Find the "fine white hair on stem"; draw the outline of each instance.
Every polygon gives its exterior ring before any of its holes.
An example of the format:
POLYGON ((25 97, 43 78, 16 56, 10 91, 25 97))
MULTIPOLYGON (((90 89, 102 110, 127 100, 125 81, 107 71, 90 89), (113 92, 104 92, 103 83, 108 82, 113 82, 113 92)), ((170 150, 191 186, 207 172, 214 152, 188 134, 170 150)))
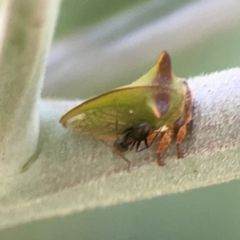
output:
POLYGON ((192 130, 182 145, 183 150, 185 154, 185 158, 181 160, 176 159, 176 151, 175 146, 171 146, 165 155, 166 163, 165 167, 158 167, 156 163, 156 145, 140 153, 130 153, 126 155, 132 162, 131 173, 126 172, 126 164, 117 156, 112 153, 112 148, 105 145, 100 141, 93 138, 70 132, 58 123, 61 116, 67 111, 81 102, 77 101, 42 101, 40 105, 40 113, 41 123, 39 143, 39 152, 35 157, 35 161, 25 173, 1 181, 0 202, 0 228, 14 225, 32 220, 61 215, 96 207, 116 204, 178 192, 211 185, 232 180, 240 177, 240 130, 239 126, 240 120, 240 69, 236 68, 204 76, 194 77, 188 81, 194 97, 194 118, 192 130))

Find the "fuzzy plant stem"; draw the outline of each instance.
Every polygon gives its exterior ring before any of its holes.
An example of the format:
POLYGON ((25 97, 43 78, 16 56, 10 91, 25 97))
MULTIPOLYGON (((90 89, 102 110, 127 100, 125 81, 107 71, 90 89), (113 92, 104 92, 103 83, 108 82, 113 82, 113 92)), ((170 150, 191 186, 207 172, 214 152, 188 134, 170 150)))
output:
POLYGON ((44 71, 58 13, 60 0, 3 0, 0 5, 0 111, 1 115, 0 120, 0 175, 10 175, 19 172, 22 166, 34 155, 37 150, 39 131, 39 126, 38 105, 43 76, 44 71))
POLYGON ((156 163, 156 149, 158 142, 149 149, 138 153, 132 151, 125 155, 131 162, 131 172, 126 172, 126 164, 119 156, 112 154, 112 147, 108 147, 99 140, 68 131, 59 124, 59 119, 66 111, 79 104, 81 100, 75 101, 63 101, 43 100, 40 104, 40 111, 41 127, 39 141, 40 153, 33 164, 21 174, 16 174, 11 177, 2 177, 0 183, 0 229, 6 228, 36 220, 66 215, 91 209, 147 199, 172 193, 176 193, 233 180, 240 179, 240 130, 239 126, 240 120, 240 68, 235 68, 203 76, 197 76, 187 81, 194 97, 194 114, 192 126, 189 130, 189 134, 184 141, 181 147, 185 155, 184 159, 177 159, 175 145, 171 145, 164 155, 165 167, 159 167, 156 163))

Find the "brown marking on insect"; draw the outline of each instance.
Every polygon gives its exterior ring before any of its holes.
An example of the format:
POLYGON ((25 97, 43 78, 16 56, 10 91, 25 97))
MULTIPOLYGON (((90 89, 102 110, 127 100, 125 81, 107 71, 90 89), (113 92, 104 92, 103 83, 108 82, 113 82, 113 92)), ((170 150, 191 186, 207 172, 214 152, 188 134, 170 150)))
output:
POLYGON ((147 141, 149 142, 153 142, 152 141, 155 137, 155 133, 150 134, 147 138, 147 141))
POLYGON ((161 131, 161 127, 160 129, 154 131, 150 134, 148 135, 147 140, 148 142, 152 143, 153 142, 157 139, 162 137, 164 133, 161 131))
POLYGON ((165 164, 164 163, 161 158, 161 155, 168 146, 172 139, 173 133, 175 130, 177 135, 176 140, 177 156, 179 159, 184 157, 184 155, 180 149, 180 145, 184 139, 186 135, 187 129, 187 125, 192 119, 192 95, 187 83, 185 82, 183 83, 185 84, 187 91, 186 89, 186 94, 183 117, 180 117, 174 124, 173 129, 170 129, 165 132, 157 150, 158 157, 157 162, 159 166, 163 166, 165 164))
POLYGON ((180 145, 184 139, 186 135, 187 131, 187 125, 192 119, 192 95, 187 83, 185 82, 184 81, 185 87, 186 85, 187 90, 184 108, 184 120, 182 117, 177 120, 174 124, 174 129, 176 130, 177 134, 176 140, 177 156, 179 158, 183 158, 184 156, 184 155, 180 149, 180 145))
POLYGON ((162 116, 161 115, 156 105, 153 105, 152 108, 154 114, 158 119, 162 116))
POLYGON ((170 87, 173 81, 172 76, 171 66, 171 62, 170 57, 166 51, 163 51, 160 56, 158 62, 158 70, 154 79, 153 80, 153 85, 158 86, 159 86, 158 91, 154 91, 153 94, 153 99, 154 99, 160 116, 161 116, 165 115, 168 111, 170 104, 170 87))
POLYGON ((171 60, 169 54, 165 51, 163 51, 160 56, 158 60, 158 69, 156 77, 154 80, 154 84, 158 85, 162 87, 163 86, 168 85, 172 83, 172 77, 171 64, 171 60))
POLYGON ((188 124, 192 119, 193 108, 192 103, 193 105, 193 99, 191 91, 186 81, 182 82, 184 83, 187 89, 185 103, 184 112, 185 110, 185 123, 188 124))
POLYGON ((164 116, 168 111, 170 103, 170 94, 166 92, 161 92, 159 93, 153 95, 155 95, 154 98, 156 105, 156 107, 158 111, 160 116, 164 116))

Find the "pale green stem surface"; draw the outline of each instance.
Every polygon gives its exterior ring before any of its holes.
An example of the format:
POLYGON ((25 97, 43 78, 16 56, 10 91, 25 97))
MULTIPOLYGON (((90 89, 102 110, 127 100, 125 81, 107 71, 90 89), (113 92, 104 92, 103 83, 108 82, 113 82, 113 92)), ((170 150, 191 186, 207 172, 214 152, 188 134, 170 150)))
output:
POLYGON ((0 17, 1 20, 0 25, 0 87, 0 109, 1 113, 0 124, 0 175, 9 175, 18 172, 21 167, 35 152, 37 148, 39 132, 39 126, 38 105, 42 83, 43 75, 56 21, 58 10, 59 0, 5 0, 1 2, 0 17))
POLYGON ((156 145, 150 149, 139 153, 132 152, 126 155, 132 162, 131 174, 126 171, 126 164, 119 157, 112 154, 112 149, 106 146, 100 141, 69 132, 57 122, 63 113, 80 102, 42 101, 40 110, 41 124, 39 146, 40 152, 35 161, 26 172, 2 180, 0 184, 0 228, 4 228, 30 221, 55 216, 69 214, 73 212, 143 199, 171 193, 175 193, 232 180, 240 177, 240 130, 239 126, 240 118, 240 69, 238 68, 189 79, 189 84, 193 92, 195 111, 192 131, 182 146, 186 157, 182 160, 176 159, 176 150, 174 146, 170 147, 165 156, 166 166, 158 167, 155 162, 156 158, 156 145))

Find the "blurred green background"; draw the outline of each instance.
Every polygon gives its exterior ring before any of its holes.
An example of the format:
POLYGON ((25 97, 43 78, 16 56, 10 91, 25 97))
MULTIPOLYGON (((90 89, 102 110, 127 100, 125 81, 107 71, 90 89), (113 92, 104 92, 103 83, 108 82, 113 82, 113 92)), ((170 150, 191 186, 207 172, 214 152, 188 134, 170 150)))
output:
POLYGON ((0 234, 0 240, 11 240, 15 239, 28 240, 64 240, 68 239, 75 240, 84 239, 113 240, 111 239, 121 240, 125 239, 130 240, 162 239, 167 240, 201 240, 205 239, 218 240, 236 240, 240 238, 240 232, 239 228, 240 218, 239 202, 240 202, 239 186, 239 181, 232 182, 215 186, 167 196, 115 206, 87 211, 80 214, 75 214, 68 216, 49 219, 26 224, 25 225, 2 231, 0 234))
MULTIPOLYGON (((232 10, 225 9, 224 1, 177 1, 109 0, 63 0, 54 42, 49 61, 42 97, 63 98, 71 99, 78 98, 84 98, 107 91, 114 87, 132 82, 154 64, 161 50, 169 46, 175 73, 180 76, 187 77, 239 66, 240 58, 239 42, 240 36, 240 22, 236 13, 237 9, 233 7, 238 1, 228 1, 228 5, 232 10), (190 20, 199 14, 203 20, 195 26, 196 22, 190 20), (156 35, 146 35, 156 31, 156 35), (170 40, 164 36, 173 36, 170 40), (107 68, 112 63, 111 69, 107 68), (159 41, 159 47, 155 44, 159 41)), ((76 213, 68 216, 38 221, 2 231, 0 233, 0 240, 21 239, 27 240, 74 239, 184 239, 212 239, 240 239, 240 181, 233 181, 228 183, 172 195, 99 209, 89 210, 80 214, 76 213)))
POLYGON ((240 58, 239 44, 240 32, 239 1, 231 0, 227 2, 222 0, 206 0, 202 1, 184 0, 155 0, 145 1, 141 0, 127 1, 112 1, 108 0, 86 1, 67 0, 63 1, 54 44, 49 59, 42 96, 49 98, 83 99, 106 92, 116 87, 130 83, 138 78, 154 65, 161 51, 165 49, 171 54, 174 73, 182 77, 194 76, 239 66, 240 58))

